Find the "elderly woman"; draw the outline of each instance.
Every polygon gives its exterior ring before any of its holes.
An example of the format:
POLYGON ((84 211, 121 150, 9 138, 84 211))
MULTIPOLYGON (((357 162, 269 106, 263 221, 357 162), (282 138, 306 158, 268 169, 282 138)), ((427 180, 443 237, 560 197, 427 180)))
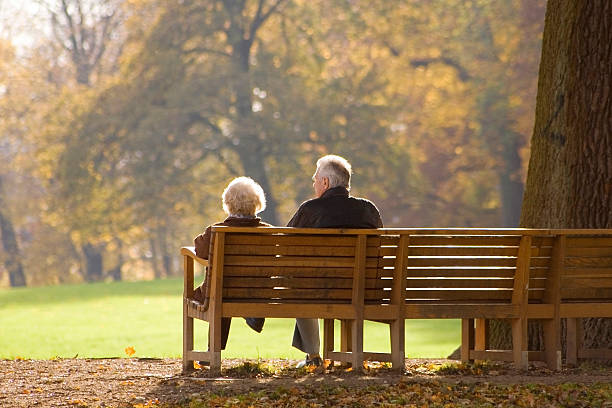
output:
MULTIPOLYGON (((224 221, 213 225, 240 227, 270 226, 255 215, 264 210, 266 205, 265 195, 261 186, 249 177, 239 177, 232 180, 222 193, 223 209, 228 216, 224 221)), ((194 239, 196 255, 208 260, 211 235, 211 226, 208 226, 205 231, 194 239)), ((209 288, 207 284, 209 278, 208 273, 205 281, 195 290, 194 299, 206 304, 209 297, 209 288)), ((222 344, 221 348, 225 350, 231 322, 231 318, 222 318, 221 330, 222 344)), ((247 323, 254 331, 261 332, 265 321, 263 318, 245 318, 247 323)))

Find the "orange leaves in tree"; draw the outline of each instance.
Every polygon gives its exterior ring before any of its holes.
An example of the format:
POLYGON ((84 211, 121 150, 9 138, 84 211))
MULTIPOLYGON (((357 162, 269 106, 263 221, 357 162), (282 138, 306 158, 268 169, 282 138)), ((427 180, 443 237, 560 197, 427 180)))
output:
POLYGON ((133 346, 129 346, 124 349, 124 350, 127 356, 130 357, 134 354, 135 354, 135 350, 133 346))

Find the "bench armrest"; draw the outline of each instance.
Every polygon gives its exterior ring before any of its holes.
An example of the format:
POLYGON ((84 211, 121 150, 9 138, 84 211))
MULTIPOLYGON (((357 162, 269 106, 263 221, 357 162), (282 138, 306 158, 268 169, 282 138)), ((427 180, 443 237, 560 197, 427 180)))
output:
POLYGON ((181 255, 184 255, 194 259, 197 262, 201 265, 207 267, 209 266, 209 261, 206 259, 198 257, 195 253, 195 249, 194 245, 189 247, 182 247, 181 250, 181 255))

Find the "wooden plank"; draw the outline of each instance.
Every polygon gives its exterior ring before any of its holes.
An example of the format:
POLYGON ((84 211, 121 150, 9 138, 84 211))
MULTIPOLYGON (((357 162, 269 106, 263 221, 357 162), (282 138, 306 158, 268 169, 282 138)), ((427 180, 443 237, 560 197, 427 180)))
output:
MULTIPOLYGON (((321 257, 338 256, 352 257, 355 255, 353 247, 339 246, 317 246, 295 245, 291 246, 283 245, 259 245, 241 244, 239 245, 226 245, 226 255, 272 255, 295 256, 323 256, 321 257)), ((398 247, 367 247, 366 251, 367 257, 373 257, 394 256, 398 247)))
POLYGON ((527 314, 529 295, 529 274, 531 262, 531 254, 532 240, 530 236, 523 236, 521 239, 516 267, 516 273, 514 281, 514 288, 512 296, 512 303, 519 306, 519 317, 511 320, 512 340, 512 350, 513 360, 516 368, 523 369, 527 369, 528 359, 527 353, 528 349, 527 314))
POLYGON ((512 290, 507 289, 493 290, 481 290, 442 289, 438 290, 406 290, 406 300, 426 299, 430 299, 442 301, 455 300, 460 300, 464 301, 477 300, 483 301, 492 300, 510 300, 512 295, 512 290))
POLYGON ((555 309, 554 305, 550 304, 529 304, 527 314, 528 319, 552 319, 555 315, 555 309))
POLYGON ((512 318, 517 317, 519 312, 519 307, 508 303, 502 304, 493 304, 489 303, 483 304, 445 304, 441 301, 436 304, 405 304, 403 311, 404 319, 421 319, 442 318, 447 319, 468 318, 472 319, 477 318, 497 319, 512 318))
POLYGON ((609 301, 612 297, 612 288, 578 288, 568 289, 561 287, 561 296, 562 300, 605 300, 609 301))
POLYGON ((315 304, 293 303, 274 304, 270 303, 238 303, 228 302, 223 304, 223 317, 249 317, 253 315, 258 315, 273 318, 309 318, 338 319, 350 319, 354 318, 354 308, 349 304, 315 304))
POLYGON ((575 267, 582 268, 586 267, 603 268, 612 268, 612 257, 565 257, 565 267, 570 268, 575 267))
POLYGON ((363 315, 363 306, 365 302, 365 280, 366 258, 366 236, 360 235, 358 238, 355 249, 354 275, 352 293, 352 303, 355 313, 355 319, 351 320, 352 332, 352 360, 353 368, 358 372, 363 370, 363 332, 364 328, 363 315))
POLYGON ((472 277, 476 278, 480 277, 503 278, 510 278, 514 277, 515 271, 515 267, 483 268, 472 268, 468 267, 462 268, 440 267, 420 268, 409 267, 407 270, 407 277, 414 277, 472 277))
POLYGON ((451 289, 468 288, 490 288, 494 289, 501 288, 512 288, 514 279, 502 278, 485 279, 477 278, 466 279, 458 278, 443 278, 439 279, 429 278, 415 278, 409 277, 406 281, 406 288, 412 289, 417 288, 447 288, 451 289))
POLYGON ((566 278, 576 277, 587 278, 604 277, 608 277, 612 276, 612 268, 564 268, 562 272, 562 276, 566 278))
MULTIPOLYGON (((237 277, 225 277, 224 282, 224 288, 273 288, 278 287, 308 289, 348 289, 352 288, 353 279, 348 278, 320 278, 316 279, 308 278, 288 278, 284 277, 270 278, 265 277, 261 278, 237 277)), ((380 281, 376 279, 370 279, 372 284, 380 281)))
POLYGON ((534 279, 538 278, 542 278, 546 279, 548 277, 549 269, 549 268, 534 267, 530 267, 529 274, 530 278, 534 278, 534 279))
POLYGON ((566 321, 566 361, 567 365, 571 366, 575 366, 577 363, 577 354, 579 346, 580 341, 577 335, 577 324, 581 323, 575 318, 567 318, 566 321))
POLYGON ((540 247, 532 246, 531 250, 531 254, 532 258, 537 257, 550 257, 552 251, 552 247, 540 247))
POLYGON ((612 288, 612 277, 597 277, 593 278, 579 277, 570 277, 564 276, 561 280, 561 285, 565 290, 571 289, 594 288, 612 288))
POLYGON ((210 372, 215 375, 220 374, 221 360, 221 335, 222 301, 223 279, 223 266, 225 238, 225 233, 213 233, 211 245, 213 249, 212 256, 209 310, 209 330, 210 372))
POLYGON ((475 329, 474 348, 476 350, 486 350, 490 347, 488 346, 489 332, 489 319, 478 318, 474 320, 475 329))
POLYGON ((193 350, 194 342, 194 324, 193 319, 189 314, 189 310, 188 301, 193 298, 194 288, 194 259, 187 255, 183 255, 184 263, 184 281, 183 304, 183 371, 189 371, 193 369, 193 360, 189 358, 189 353, 193 350))
POLYGON ((340 236, 318 235, 279 235, 247 234, 241 234, 233 233, 228 235, 226 244, 231 245, 250 245, 257 246, 261 245, 266 246, 274 245, 287 246, 296 246, 300 245, 307 246, 328 246, 337 247, 341 246, 350 247, 354 247, 357 236, 340 236))
POLYGON ((450 236, 446 237, 440 236, 427 236, 411 235, 411 246, 445 246, 449 245, 462 246, 505 246, 518 248, 520 241, 520 236, 455 236, 450 236))
POLYGON ((602 318, 607 317, 612 318, 612 300, 607 298, 607 302, 596 302, 574 303, 562 303, 560 306, 560 316, 563 318, 574 318, 591 317, 596 318, 600 317, 602 318))
MULTIPOLYGON (((231 255, 225 257, 224 264, 229 266, 233 265, 246 266, 278 266, 287 267, 292 266, 309 267, 352 267, 354 263, 354 257, 310 257, 288 256, 284 257, 264 256, 251 256, 231 255)), ((377 266, 375 263, 368 266, 377 266)))
POLYGON ((430 258, 426 257, 424 258, 408 257, 408 267, 443 266, 451 267, 466 266, 497 267, 512 267, 516 265, 516 258, 510 257, 475 258, 466 257, 448 258, 444 257, 436 258, 430 258))
MULTIPOLYGON (((226 301, 233 301, 236 299, 254 299, 268 300, 280 302, 297 301, 311 301, 321 303, 330 303, 330 304, 344 300, 351 300, 352 289, 271 289, 261 288, 256 290, 247 288, 223 288, 223 296, 226 301)), ((379 299, 387 297, 385 290, 369 290, 365 293, 366 299, 379 299)))
POLYGON ((555 238, 552 254, 552 261, 542 300, 544 303, 552 305, 553 311, 551 318, 543 320, 542 325, 543 329, 545 362, 546 361, 549 369, 553 370, 557 370, 561 369, 561 337, 560 314, 560 296, 561 274, 563 267, 563 262, 566 255, 566 236, 560 235, 555 238))
POLYGON ((470 247, 464 246, 452 246, 426 247, 410 246, 409 251, 409 256, 468 256, 472 257, 487 256, 509 256, 514 257, 517 253, 517 247, 482 247, 474 246, 470 247))
POLYGON ((461 361, 466 362, 470 361, 470 352, 474 347, 474 337, 475 339, 474 330, 474 320, 472 319, 463 318, 461 325, 461 361))
POLYGON ((389 326, 390 334, 390 338, 392 362, 392 367, 395 371, 399 370, 403 371, 405 364, 405 322, 404 318, 405 296, 405 284, 407 273, 407 259, 410 243, 410 236, 406 235, 402 235, 398 243, 398 248, 397 255, 395 259, 394 270, 395 274, 394 276, 390 302, 397 309, 397 313, 393 316, 389 326))
MULTIPOLYGON (((259 245, 241 244, 239 245, 226 245, 225 252, 226 255, 263 255, 302 256, 321 256, 326 257, 335 256, 354 257, 354 248, 350 247, 326 245, 311 246, 301 245, 297 246, 279 245, 259 245)), ((378 254, 374 251, 373 256, 378 254)))
POLYGON ((612 237, 567 237, 567 246, 568 250, 574 248, 587 248, 608 247, 612 247, 612 237))
MULTIPOLYGON (((296 267, 274 266, 258 266, 256 265, 248 266, 233 265, 224 267, 224 276, 240 277, 238 276, 255 277, 259 276, 263 277, 280 276, 300 278, 314 277, 329 278, 335 277, 342 278, 352 278, 353 265, 349 265, 344 267, 296 267)), ((379 270, 376 268, 368 268, 365 275, 370 278, 375 278, 379 276, 379 270)))
POLYGON ((203 266, 207 267, 209 264, 208 260, 198 257, 195 253, 195 247, 191 246, 189 247, 182 247, 181 250, 181 255, 190 257, 191 258, 199 264, 203 266))
POLYGON ((612 246, 607 246, 603 247, 597 247, 593 248, 589 247, 576 247, 567 249, 567 256, 570 257, 612 257, 612 246))

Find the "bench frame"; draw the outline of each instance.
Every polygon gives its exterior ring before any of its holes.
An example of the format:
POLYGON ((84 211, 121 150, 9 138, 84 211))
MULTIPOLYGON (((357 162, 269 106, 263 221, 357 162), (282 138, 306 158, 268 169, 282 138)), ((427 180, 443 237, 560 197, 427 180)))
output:
MULTIPOLYGON (((561 341, 560 318, 568 318, 567 361, 574 364, 577 357, 588 357, 594 354, 580 351, 578 338, 580 327, 575 319, 583 317, 612 317, 612 297, 606 297, 612 290, 607 284, 612 278, 612 230, 487 229, 384 229, 371 230, 305 229, 281 227, 247 228, 214 226, 211 244, 211 263, 195 255, 192 246, 180 249, 184 260, 183 328, 183 368, 187 371, 193 369, 193 361, 209 361, 212 374, 219 374, 221 363, 221 342, 220 325, 222 317, 323 318, 323 358, 352 364, 355 370, 361 370, 364 360, 390 361, 394 370, 401 370, 404 366, 404 319, 443 318, 461 318, 461 360, 496 360, 513 361, 518 368, 526 369, 530 360, 544 360, 552 370, 561 367, 561 341), (260 299, 255 302, 241 303, 229 301, 224 296, 224 280, 225 238, 233 234, 295 236, 305 240, 329 236, 350 236, 355 238, 354 258, 350 301, 340 304, 319 299, 304 302, 278 304, 260 299), (419 247, 410 244, 426 237, 458 238, 463 241, 484 236, 489 238, 516 237, 518 243, 516 256, 510 252, 507 260, 502 256, 496 256, 497 261, 514 262, 509 269, 513 271, 511 288, 493 290, 490 301, 485 297, 476 302, 454 298, 449 302, 433 299, 409 302, 406 297, 408 292, 418 290, 429 293, 426 287, 406 287, 405 282, 421 281, 407 279, 412 263, 424 257, 446 267, 464 256, 416 255, 412 254, 445 254, 448 246, 419 247), (601 280, 580 279, 574 285, 604 285, 589 290, 596 295, 592 298, 573 298, 570 302, 563 299, 562 277, 568 269, 567 240, 583 239, 604 250, 596 250, 601 280), (373 261, 369 238, 393 237, 393 245, 381 245, 387 255, 378 257, 378 265, 384 264, 394 274, 386 282, 389 298, 384 303, 366 300, 366 263, 370 268, 373 261), (383 321, 390 325, 391 353, 370 353, 363 350, 363 320, 383 321), (489 319, 509 319, 512 327, 512 351, 487 350, 488 323, 489 319), (209 307, 193 300, 195 262, 211 270, 209 307), (545 344, 544 351, 527 351, 527 319, 540 319, 543 323, 545 344), (209 321, 209 351, 194 351, 193 318, 209 321), (341 320, 339 352, 334 350, 334 319, 341 320), (543 288, 529 288, 538 279, 546 281, 543 288), (499 294, 511 292, 507 301, 498 301, 499 294), (530 299, 536 291, 539 295, 536 301, 530 299), (543 268, 542 255, 547 263, 543 268), (609 265, 607 254, 610 249, 609 265)), ((469 255, 471 246, 467 246, 457 253, 469 255)), ((480 256, 479 265, 491 256, 480 256)), ((572 249, 572 253, 581 256, 583 251, 572 249)), ((465 268, 463 261, 457 261, 459 268, 465 268)), ((489 250, 500 253, 495 245, 489 250)), ((456 288, 467 292, 471 288, 456 288)), ((603 354, 610 356, 609 350, 603 354)))

